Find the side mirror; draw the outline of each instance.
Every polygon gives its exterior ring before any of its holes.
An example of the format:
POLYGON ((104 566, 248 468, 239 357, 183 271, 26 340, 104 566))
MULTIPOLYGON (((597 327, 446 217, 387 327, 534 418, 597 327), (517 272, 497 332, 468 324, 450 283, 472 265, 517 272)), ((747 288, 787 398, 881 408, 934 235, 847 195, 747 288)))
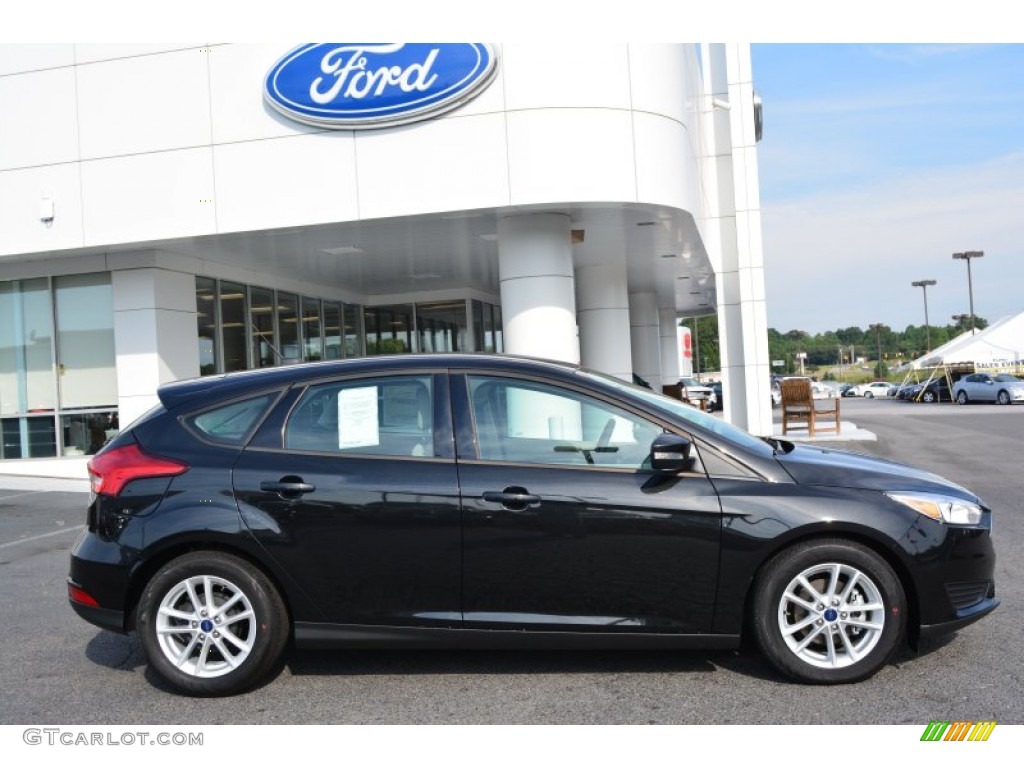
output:
POLYGON ((672 434, 664 433, 652 440, 650 456, 652 470, 659 473, 669 473, 674 474, 688 469, 692 463, 690 456, 692 442, 687 438, 672 434))

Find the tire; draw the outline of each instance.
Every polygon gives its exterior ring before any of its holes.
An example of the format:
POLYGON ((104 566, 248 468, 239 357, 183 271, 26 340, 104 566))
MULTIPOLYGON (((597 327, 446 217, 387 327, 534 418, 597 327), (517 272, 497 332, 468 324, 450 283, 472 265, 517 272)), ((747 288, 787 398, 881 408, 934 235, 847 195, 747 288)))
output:
POLYGON ((156 573, 146 586, 140 598, 137 622, 138 634, 150 668, 176 689, 192 695, 205 696, 229 695, 250 688, 260 682, 279 661, 289 636, 290 625, 287 611, 277 590, 263 573, 241 558, 221 552, 193 552, 173 560, 156 573))
POLYGON ((1006 390, 1000 390, 997 395, 997 403, 1001 405, 1010 405, 1011 403, 1010 396, 1006 390))
POLYGON ((863 396, 869 399, 873 399, 875 397, 874 396, 873 392, 869 391, 867 391, 863 396))
POLYGON ((956 400, 959 405, 968 405, 969 399, 965 391, 961 390, 956 396, 956 400))
POLYGON ((752 607, 752 628, 761 651, 779 671, 801 682, 817 684, 853 683, 873 675, 888 661, 904 640, 907 608, 902 585, 892 569, 881 557, 865 547, 847 540, 829 539, 797 545, 780 553, 765 565, 755 582, 752 607))
POLYGON ((922 395, 921 400, 926 403, 931 403, 935 402, 936 398, 936 394, 930 391, 925 391, 922 395))

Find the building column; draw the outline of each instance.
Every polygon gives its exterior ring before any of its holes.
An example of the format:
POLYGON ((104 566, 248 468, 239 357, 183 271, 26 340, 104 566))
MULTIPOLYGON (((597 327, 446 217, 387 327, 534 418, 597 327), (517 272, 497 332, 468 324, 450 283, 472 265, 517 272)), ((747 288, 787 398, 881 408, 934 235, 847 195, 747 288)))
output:
POLYGON ((704 44, 701 55, 708 64, 703 74, 708 103, 705 108, 705 134, 710 137, 703 181, 707 197, 718 204, 705 219, 706 245, 716 271, 721 368, 725 396, 724 418, 756 435, 771 435, 773 430, 770 391, 770 374, 755 125, 754 97, 749 44, 704 44))
POLYGON ((499 275, 505 352, 562 361, 577 364, 580 358, 577 331, 573 265, 571 247, 570 217, 559 214, 537 214, 503 218, 498 221, 499 275))
POLYGON ((195 275, 155 268, 118 270, 111 272, 114 309, 114 334, 119 403, 119 421, 122 429, 158 402, 156 391, 161 384, 179 379, 199 376, 196 317, 195 275))
POLYGON ((630 332, 633 372, 649 383, 653 388, 657 388, 662 379, 660 340, 660 324, 657 303, 657 296, 653 293, 634 293, 629 295, 630 332))
POLYGON ((679 325, 675 310, 672 308, 658 309, 660 342, 661 368, 661 383, 663 387, 677 384, 681 376, 679 361, 679 344, 678 331, 679 325))
POLYGON ((587 367, 619 378, 628 382, 632 381, 632 363, 626 263, 581 266, 575 274, 577 315, 579 328, 581 364, 587 367))

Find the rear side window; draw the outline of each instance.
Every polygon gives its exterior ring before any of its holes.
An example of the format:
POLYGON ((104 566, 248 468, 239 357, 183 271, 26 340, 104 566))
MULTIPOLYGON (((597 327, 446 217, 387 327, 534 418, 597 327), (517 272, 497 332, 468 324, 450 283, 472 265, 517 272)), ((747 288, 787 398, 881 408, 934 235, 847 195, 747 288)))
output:
POLYGON ((230 445, 242 445, 277 396, 277 392, 273 392, 219 406, 187 417, 186 424, 203 439, 218 443, 230 445))
POLYGON ((293 411, 285 431, 285 448, 315 452, 420 457, 434 457, 432 376, 397 375, 390 377, 350 380, 313 386, 305 392, 293 411))

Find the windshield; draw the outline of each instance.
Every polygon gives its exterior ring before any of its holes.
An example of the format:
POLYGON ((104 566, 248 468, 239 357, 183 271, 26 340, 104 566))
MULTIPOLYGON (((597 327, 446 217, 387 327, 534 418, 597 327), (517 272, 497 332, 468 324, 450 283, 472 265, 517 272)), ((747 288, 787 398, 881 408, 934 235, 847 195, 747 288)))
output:
POLYGON ((1013 375, 1007 374, 1001 374, 996 376, 995 377, 995 381, 1002 382, 1018 382, 1023 381, 1017 377, 1013 375))
POLYGON ((679 384, 686 387, 701 387, 705 386, 695 379, 688 377, 683 377, 679 379, 679 384))
POLYGON ((674 399, 658 393, 632 385, 612 376, 589 370, 579 369, 580 375, 597 380, 646 403, 668 411, 685 423, 690 423, 722 437, 727 440, 759 455, 772 455, 773 449, 760 439, 724 421, 674 399))

